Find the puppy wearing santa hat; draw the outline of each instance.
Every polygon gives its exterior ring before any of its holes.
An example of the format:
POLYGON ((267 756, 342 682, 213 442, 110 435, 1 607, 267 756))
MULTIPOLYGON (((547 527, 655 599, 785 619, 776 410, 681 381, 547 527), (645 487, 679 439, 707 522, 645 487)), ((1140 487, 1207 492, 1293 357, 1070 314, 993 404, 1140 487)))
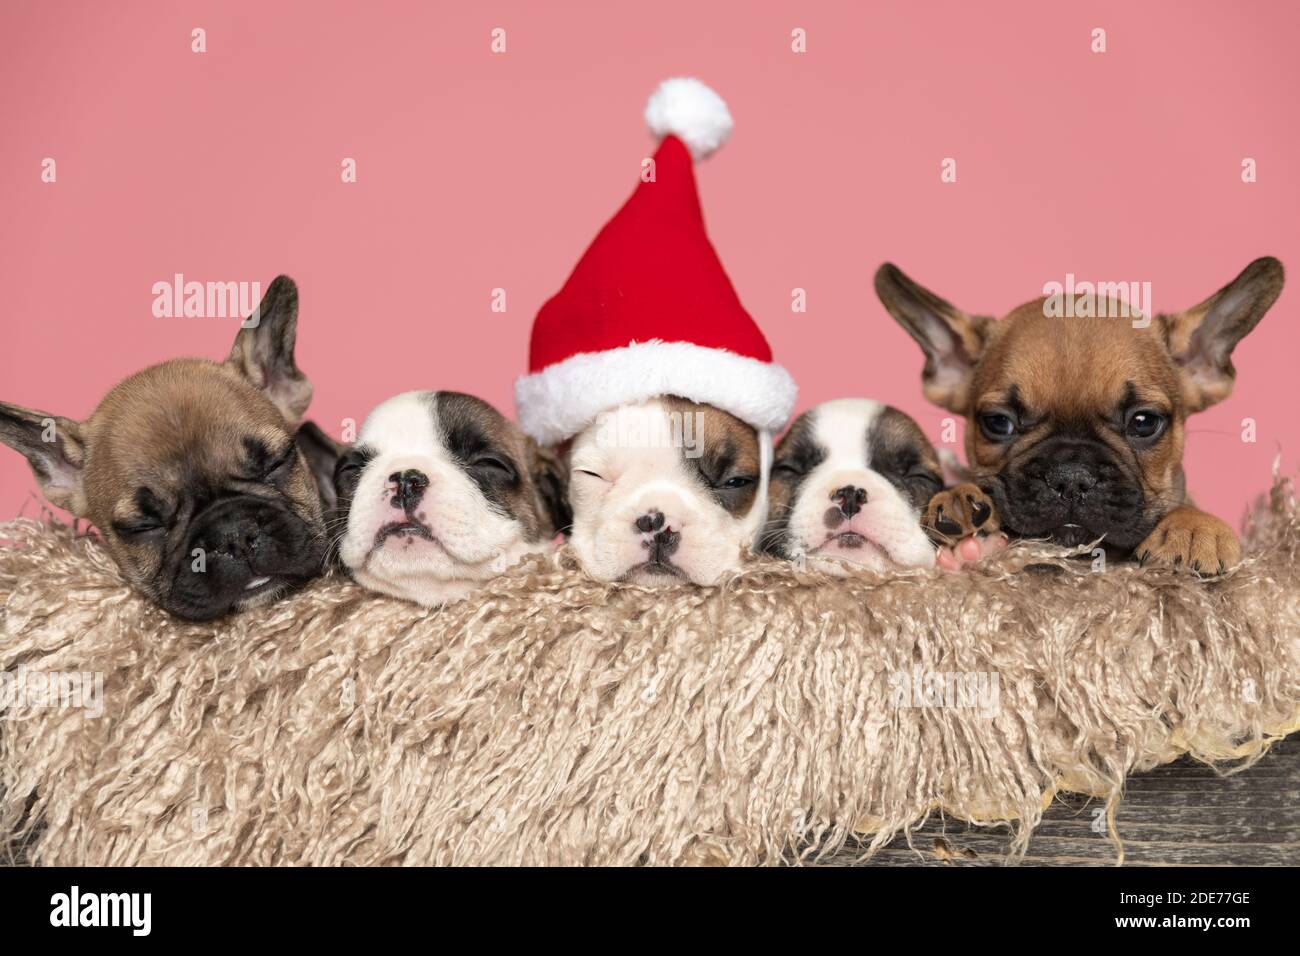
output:
POLYGON ((631 198, 602 229, 560 291, 540 308, 532 332, 528 373, 516 382, 516 403, 520 427, 540 444, 558 447, 567 460, 572 521, 570 543, 582 568, 595 579, 653 585, 685 581, 709 586, 740 565, 765 524, 773 435, 785 425, 795 405, 796 387, 790 375, 774 361, 769 343, 739 300, 706 234, 692 164, 714 152, 731 133, 732 120, 724 100, 697 79, 671 79, 660 85, 646 105, 646 124, 661 142, 631 198))

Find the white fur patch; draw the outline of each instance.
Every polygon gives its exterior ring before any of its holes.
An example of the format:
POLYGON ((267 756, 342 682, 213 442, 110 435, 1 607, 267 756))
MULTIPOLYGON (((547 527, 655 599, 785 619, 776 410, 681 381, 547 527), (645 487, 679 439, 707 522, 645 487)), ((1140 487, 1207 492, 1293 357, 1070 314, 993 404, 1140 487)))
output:
POLYGON ((885 407, 881 402, 865 399, 839 399, 819 405, 810 412, 814 440, 826 451, 825 459, 803 477, 787 528, 792 550, 823 570, 840 571, 847 565, 883 570, 893 565, 929 567, 935 563, 935 548, 920 526, 920 513, 888 479, 871 467, 869 433, 885 407), (849 485, 863 490, 868 498, 858 513, 834 529, 827 528, 825 515, 834 504, 834 492, 849 485), (845 547, 838 543, 837 536, 847 531, 861 535, 869 543, 858 547, 845 547))
POLYGON ((430 392, 408 392, 383 402, 372 411, 359 432, 358 443, 376 452, 363 470, 353 496, 346 529, 339 548, 339 556, 355 580, 365 587, 432 607, 463 598, 527 554, 546 549, 547 542, 527 543, 521 522, 498 512, 447 448, 430 392), (388 478, 407 469, 420 470, 430 481, 415 512, 437 541, 407 535, 390 537, 377 546, 377 535, 385 525, 405 521, 404 511, 393 505, 394 487, 388 478))
POLYGON ((724 574, 739 567, 764 517, 766 501, 762 486, 749 513, 738 518, 727 511, 701 485, 680 448, 660 443, 620 443, 608 441, 608 435, 652 435, 664 432, 669 412, 658 400, 618 408, 578 435, 570 452, 570 501, 574 516, 570 543, 584 570, 597 581, 648 580, 633 569, 647 562, 650 535, 636 529, 637 518, 654 513, 662 514, 665 527, 681 534, 671 561, 693 584, 714 585, 724 574))

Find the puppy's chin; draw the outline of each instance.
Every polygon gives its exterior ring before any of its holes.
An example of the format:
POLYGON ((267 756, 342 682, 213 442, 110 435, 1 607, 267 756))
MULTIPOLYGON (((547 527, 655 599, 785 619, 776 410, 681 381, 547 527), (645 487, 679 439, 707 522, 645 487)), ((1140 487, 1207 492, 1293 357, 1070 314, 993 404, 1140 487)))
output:
POLYGON ((673 565, 646 563, 631 568, 619 579, 623 582, 648 587, 655 587, 674 586, 700 582, 692 582, 681 569, 673 565))
POLYGON ((475 563, 457 561, 437 542, 414 536, 395 536, 387 539, 370 554, 363 564, 348 568, 349 573, 363 587, 429 607, 435 607, 462 600, 530 554, 544 552, 550 545, 544 542, 531 544, 517 541, 488 559, 475 563))
POLYGON ((851 533, 837 536, 819 547, 806 552, 809 566, 833 575, 842 576, 860 570, 879 572, 897 566, 887 551, 878 544, 861 535, 851 533))
POLYGON ((861 534, 849 532, 831 537, 818 545, 810 546, 806 543, 784 549, 788 555, 796 556, 802 554, 807 567, 833 576, 846 576, 860 572, 886 572, 903 567, 933 567, 935 563, 933 546, 916 546, 916 542, 908 539, 898 554, 894 554, 881 543, 861 534))
POLYGON ((995 487, 992 496, 1005 532, 1019 538, 1046 541, 1065 548, 1080 548, 1099 542, 1099 546, 1116 553, 1129 552, 1151 532, 1158 520, 1144 515, 1113 522, 1072 515, 1043 515, 1019 506, 1000 489, 995 487))
POLYGON ((632 583, 640 586, 669 587, 686 584, 713 586, 742 566, 744 551, 741 541, 720 535, 685 543, 666 560, 647 560, 647 552, 638 541, 624 540, 626 536, 620 533, 624 521, 604 531, 589 529, 581 518, 576 518, 570 545, 581 568, 592 579, 607 583, 632 583))
POLYGON ((177 617, 188 621, 201 622, 215 620, 224 616, 264 606, 275 602, 303 585, 309 576, 264 576, 251 577, 244 591, 230 597, 199 602, 191 601, 171 596, 151 596, 165 610, 177 617))
POLYGON ((1104 538, 1104 534, 1094 532, 1080 525, 1074 524, 1065 524, 1051 531, 1047 536, 1051 542, 1068 548, 1075 548, 1090 544, 1100 538, 1104 538))
POLYGON ((260 607, 276 601, 291 591, 294 585, 282 578, 264 577, 252 579, 247 589, 247 596, 241 598, 235 602, 233 610, 242 611, 260 607))
POLYGON ((689 557, 665 563, 628 560, 610 562, 596 559, 575 547, 574 552, 582 571, 595 580, 606 583, 627 583, 645 587, 674 587, 683 585, 714 586, 728 574, 741 568, 740 548, 734 561, 722 561, 718 560, 698 561, 689 557))

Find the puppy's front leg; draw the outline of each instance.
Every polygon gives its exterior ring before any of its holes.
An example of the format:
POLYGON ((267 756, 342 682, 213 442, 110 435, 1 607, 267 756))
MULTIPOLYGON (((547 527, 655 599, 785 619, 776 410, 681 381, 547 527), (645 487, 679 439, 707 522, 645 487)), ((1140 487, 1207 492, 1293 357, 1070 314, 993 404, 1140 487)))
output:
POLYGON ((1229 525, 1220 519, 1189 505, 1185 505, 1174 509, 1162 518, 1148 537, 1133 552, 1140 563, 1168 566, 1186 566, 1199 573, 1206 574, 1220 573, 1240 562, 1241 550, 1236 534, 1229 525))
POLYGON ((1007 544, 1006 536, 1000 533, 1000 521, 991 499, 975 485, 967 483, 943 490, 932 497, 925 510, 921 525, 938 547, 937 564, 948 570, 958 570, 964 565, 1002 550, 1007 544))

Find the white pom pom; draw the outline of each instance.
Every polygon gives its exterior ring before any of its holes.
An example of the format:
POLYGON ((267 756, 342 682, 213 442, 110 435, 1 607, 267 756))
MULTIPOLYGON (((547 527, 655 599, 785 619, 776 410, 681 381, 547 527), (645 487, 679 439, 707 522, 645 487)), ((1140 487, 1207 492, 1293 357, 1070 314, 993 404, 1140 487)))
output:
POLYGON ((652 133, 659 139, 671 134, 679 137, 688 147, 696 160, 706 158, 726 141, 733 129, 733 121, 726 104, 718 94, 699 80, 692 78, 672 78, 664 81, 651 96, 645 109, 645 119, 652 133))

